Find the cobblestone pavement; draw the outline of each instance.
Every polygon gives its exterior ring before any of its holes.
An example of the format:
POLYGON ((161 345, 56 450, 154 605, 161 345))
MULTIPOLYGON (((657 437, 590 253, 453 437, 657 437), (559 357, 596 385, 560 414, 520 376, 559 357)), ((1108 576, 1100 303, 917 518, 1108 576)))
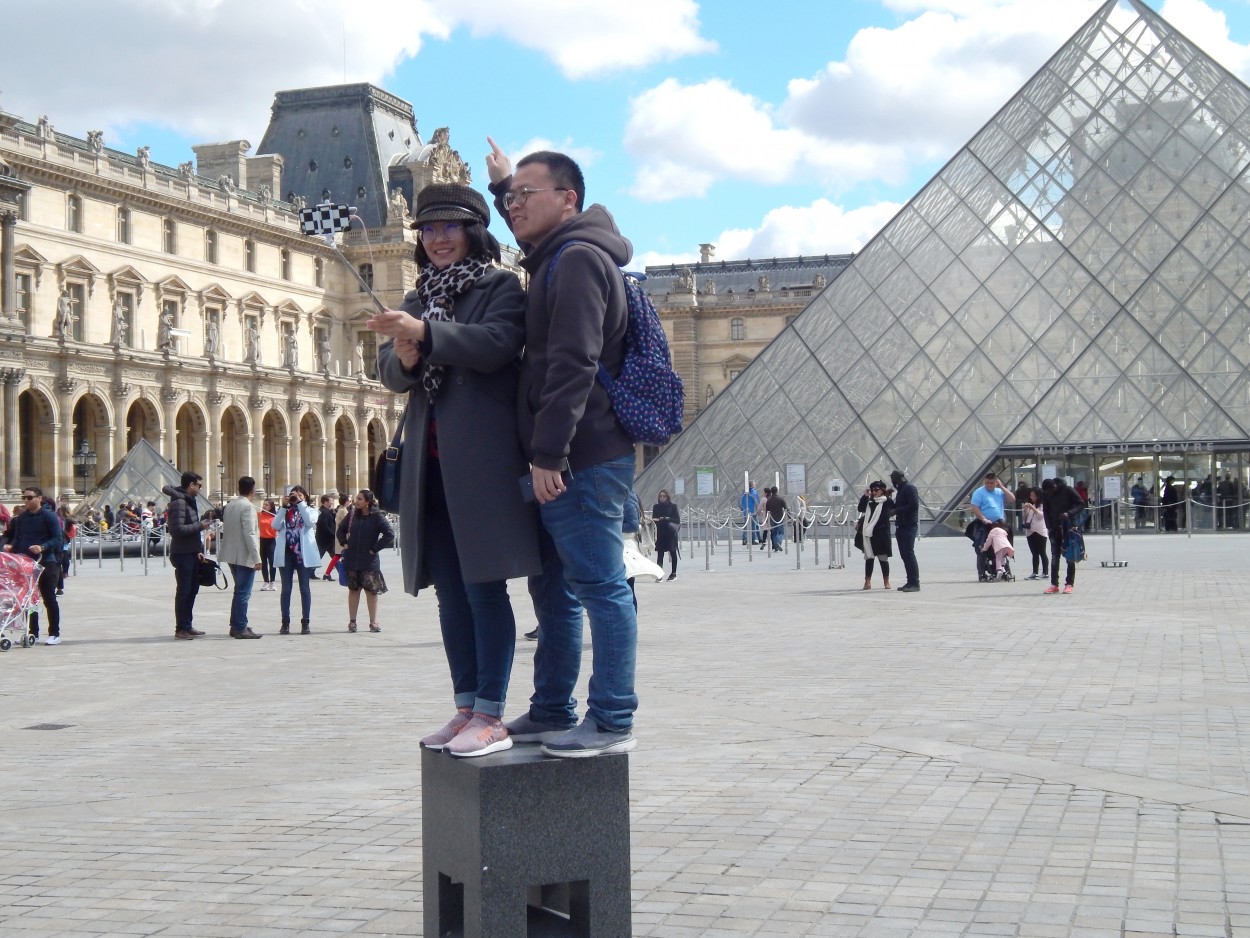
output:
MULTIPOLYGON (((1124 537, 1115 548, 1128 568, 1103 568, 1110 541, 1093 537, 1073 595, 1042 595, 1042 582, 977 584, 965 539, 921 541, 922 593, 863 591, 859 554, 842 570, 785 555, 716 552, 708 572, 699 546, 670 583, 640 585, 639 748, 631 757, 635 936, 1225 936, 1250 935, 1250 581, 1244 571, 1250 535, 1124 537)), ((416 935, 421 933, 420 773, 416 740, 450 715, 450 693, 431 595, 412 600, 396 589, 382 598, 381 634, 346 633, 345 590, 315 582, 312 636, 277 636, 278 593, 254 592, 251 619, 263 642, 227 639, 228 593, 202 592, 195 622, 210 635, 190 643, 172 641, 172 570, 86 561, 63 596, 65 643, 0 654, 0 934, 213 936, 416 935)), ((529 692, 531 644, 520 642, 509 714, 521 711, 529 692)), ((514 584, 519 632, 533 626, 522 584, 514 584)))

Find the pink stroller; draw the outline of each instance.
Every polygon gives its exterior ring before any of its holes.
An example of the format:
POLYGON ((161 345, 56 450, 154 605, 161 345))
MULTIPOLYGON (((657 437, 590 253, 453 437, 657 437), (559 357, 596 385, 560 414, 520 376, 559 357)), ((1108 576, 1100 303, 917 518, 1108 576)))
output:
POLYGON ((43 568, 31 557, 19 554, 3 552, 0 556, 0 652, 7 652, 17 641, 23 648, 34 644, 29 631, 30 617, 41 600, 38 583, 43 568))

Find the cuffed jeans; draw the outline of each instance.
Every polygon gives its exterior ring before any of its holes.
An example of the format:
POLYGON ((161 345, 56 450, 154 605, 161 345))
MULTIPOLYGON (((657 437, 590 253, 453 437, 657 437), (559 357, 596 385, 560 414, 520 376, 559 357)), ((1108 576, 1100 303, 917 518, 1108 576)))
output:
POLYGON ((231 635, 242 633, 248 626, 248 607, 255 577, 257 571, 253 566, 245 565, 229 564, 234 581, 234 589, 232 597, 229 627, 231 635))
POLYGON ((425 506, 422 553, 426 569, 435 586, 441 632, 452 679, 455 707, 472 707, 474 712, 496 717, 503 715, 515 649, 516 623, 505 580, 470 583, 464 581, 457 550, 454 531, 447 508, 439 462, 431 458, 427 460, 425 506))
POLYGON ((906 525, 896 527, 895 535, 900 559, 904 566, 906 574, 906 585, 920 586, 918 566, 915 555, 915 544, 918 534, 918 526, 906 525))
POLYGON ((175 604, 175 631, 190 631, 193 627, 193 608, 200 587, 197 575, 199 556, 193 553, 170 554, 170 562, 174 569, 176 583, 175 604))
POLYGON ((283 623, 289 623, 291 599, 294 577, 298 576, 302 613, 301 620, 309 620, 311 612, 311 599, 310 580, 313 569, 300 564, 292 557, 288 556, 285 564, 278 569, 281 579, 280 608, 283 623))
POLYGON ((576 721, 576 701, 571 696, 580 671, 584 608, 589 616, 593 659, 586 713, 605 731, 630 730, 637 704, 634 686, 636 661, 637 619, 624 569, 621 535, 623 505, 632 487, 634 458, 630 455, 580 470, 557 499, 539 506, 543 574, 530 578, 529 586, 539 624, 539 640, 535 655, 535 692, 531 700, 531 717, 540 722, 572 726, 576 721))

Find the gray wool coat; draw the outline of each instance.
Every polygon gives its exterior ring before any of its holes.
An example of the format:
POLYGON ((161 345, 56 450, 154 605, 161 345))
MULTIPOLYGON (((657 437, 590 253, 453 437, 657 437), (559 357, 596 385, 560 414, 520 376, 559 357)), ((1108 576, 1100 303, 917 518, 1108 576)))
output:
MULTIPOLYGON (((516 276, 494 268, 453 303, 453 322, 427 322, 429 352, 412 372, 405 369, 389 339, 378 350, 379 380, 392 391, 409 393, 403 440, 400 520, 401 559, 405 591, 414 595, 432 584, 424 560, 427 550, 445 549, 446 545, 426 543, 423 522, 430 400, 421 382, 428 362, 446 368, 435 402, 439 451, 449 515, 452 521, 462 574, 466 582, 482 582, 527 576, 540 573, 536 508, 523 500, 518 479, 530 471, 521 450, 517 426, 518 357, 524 344, 525 296, 516 276)), ((414 290, 406 298, 401 308, 416 316, 422 315, 414 290)))

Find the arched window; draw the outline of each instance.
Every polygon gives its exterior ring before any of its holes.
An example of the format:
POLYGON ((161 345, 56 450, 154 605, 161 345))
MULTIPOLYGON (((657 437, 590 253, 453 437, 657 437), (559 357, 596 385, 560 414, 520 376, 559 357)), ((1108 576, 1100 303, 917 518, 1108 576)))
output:
POLYGON ((283 280, 291 280, 291 256, 288 249, 283 248, 280 252, 280 275, 283 280))
POLYGON ((83 203, 81 197, 70 193, 67 199, 67 207, 66 222, 67 230, 77 233, 82 233, 83 227, 83 203))
POLYGON ((218 238, 217 234, 214 230, 210 229, 205 231, 205 261, 212 264, 218 264, 218 238))
POLYGON ((745 339, 745 324, 743 318, 733 318, 730 324, 731 340, 736 341, 741 341, 745 339))
POLYGON ((131 214, 129 209, 125 206, 118 206, 116 214, 116 238, 118 243, 127 244, 131 244, 131 214))
POLYGON ((163 248, 165 253, 170 254, 177 254, 177 227, 174 220, 168 218, 163 220, 163 248))
POLYGON ((256 268, 256 251, 254 241, 250 239, 244 241, 244 251, 245 269, 249 272, 255 272, 256 268))

